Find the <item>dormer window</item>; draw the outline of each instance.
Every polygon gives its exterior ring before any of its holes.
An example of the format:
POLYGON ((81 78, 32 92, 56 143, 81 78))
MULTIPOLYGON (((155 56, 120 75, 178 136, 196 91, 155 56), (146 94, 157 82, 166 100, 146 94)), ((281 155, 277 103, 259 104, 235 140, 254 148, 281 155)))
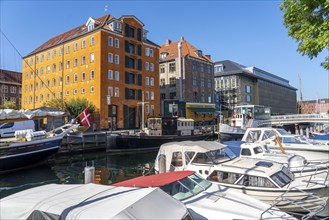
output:
POLYGON ((144 40, 148 38, 147 37, 148 30, 143 29, 143 38, 144 40))
POLYGON ((164 51, 163 53, 161 53, 160 57, 162 58, 160 59, 165 59, 167 55, 166 51, 165 53, 164 51))
POLYGON ((88 31, 90 31, 94 29, 94 24, 92 23, 91 22, 88 26, 88 31))
POLYGON ((86 23, 85 25, 87 26, 88 31, 90 31, 94 29, 95 27, 95 20, 90 17, 86 23))
POLYGON ((122 30, 122 26, 121 21, 117 20, 115 20, 111 21, 108 25, 109 27, 112 31, 121 32, 122 30))
POLYGON ((202 54, 203 55, 201 50, 197 50, 197 53, 198 57, 202 58, 202 54))

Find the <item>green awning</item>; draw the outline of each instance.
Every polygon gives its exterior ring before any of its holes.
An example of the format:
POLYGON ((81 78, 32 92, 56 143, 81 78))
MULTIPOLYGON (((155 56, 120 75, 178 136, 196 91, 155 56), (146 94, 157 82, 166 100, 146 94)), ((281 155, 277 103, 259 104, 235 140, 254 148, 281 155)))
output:
POLYGON ((190 110, 196 113, 215 113, 216 109, 214 108, 202 108, 192 107, 188 107, 190 110))

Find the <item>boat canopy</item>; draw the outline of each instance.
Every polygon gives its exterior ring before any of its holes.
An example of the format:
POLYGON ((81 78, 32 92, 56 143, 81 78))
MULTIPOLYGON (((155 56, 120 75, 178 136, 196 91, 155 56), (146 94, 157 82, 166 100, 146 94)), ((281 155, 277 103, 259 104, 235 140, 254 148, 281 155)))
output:
POLYGON ((183 141, 179 142, 172 142, 161 145, 159 152, 168 151, 172 151, 174 152, 179 150, 188 151, 206 152, 218 150, 223 148, 227 146, 215 141, 183 141))
POLYGON ((136 177, 136 178, 113 184, 113 186, 134 187, 159 187, 178 181, 187 177, 195 173, 195 171, 176 171, 178 172, 173 172, 163 173, 155 175, 136 177))
POLYGON ((24 110, 4 109, 0 109, 0 123, 6 123, 14 121, 30 120, 34 120, 40 118, 53 117, 57 117, 66 115, 66 112, 58 110, 52 109, 43 109, 39 108, 41 109, 28 110, 24 110))
POLYGON ((4 220, 15 219, 45 219, 49 220, 58 219, 156 219, 160 218, 167 219, 182 219, 187 214, 187 210, 183 203, 174 199, 158 188, 141 188, 119 187, 100 185, 92 184, 70 184, 66 185, 60 184, 49 184, 22 191, 4 198, 0 200, 1 204, 0 209, 0 219, 4 220))

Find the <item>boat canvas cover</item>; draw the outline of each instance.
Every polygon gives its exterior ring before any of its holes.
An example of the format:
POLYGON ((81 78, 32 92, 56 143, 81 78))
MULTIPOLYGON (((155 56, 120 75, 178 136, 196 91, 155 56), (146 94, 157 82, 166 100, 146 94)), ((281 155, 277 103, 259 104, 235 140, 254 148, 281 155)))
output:
POLYGON ((218 150, 223 148, 227 146, 222 144, 215 141, 182 141, 180 142, 172 142, 161 145, 160 150, 158 150, 162 153, 166 153, 164 152, 169 151, 174 152, 179 150, 184 151, 189 151, 206 152, 218 150))
POLYGON ((160 219, 182 219, 187 212, 187 210, 183 203, 174 199, 158 188, 137 188, 119 187, 91 184, 81 184, 77 185, 49 184, 22 191, 4 198, 0 200, 0 219, 4 220, 23 219, 47 219, 51 220, 56 219, 160 219))
POLYGON ((55 117, 62 116, 66 114, 64 111, 54 110, 44 110, 40 109, 30 110, 23 110, 5 109, 0 109, 0 122, 3 123, 2 121, 9 120, 7 121, 14 120, 28 120, 36 118, 55 117))
POLYGON ((137 177, 132 179, 121 182, 112 185, 114 185, 114 186, 135 187, 159 187, 178 181, 191 175, 195 173, 194 171, 176 171, 178 172, 161 173, 161 174, 146 176, 137 177))

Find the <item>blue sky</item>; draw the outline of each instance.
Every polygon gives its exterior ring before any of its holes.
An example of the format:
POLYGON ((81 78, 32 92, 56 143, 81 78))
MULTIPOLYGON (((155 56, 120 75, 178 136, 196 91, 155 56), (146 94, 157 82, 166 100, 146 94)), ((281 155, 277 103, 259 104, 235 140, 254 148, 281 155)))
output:
MULTIPOLYGON (((328 51, 324 51, 316 58, 312 60, 296 52, 297 43, 287 35, 287 30, 283 24, 282 13, 279 8, 281 1, 197 1, 127 1, 123 0, 112 1, 7 1, 1 0, 1 29, 22 55, 24 56, 51 38, 86 22, 89 17, 98 18, 105 14, 105 5, 108 13, 116 17, 124 15, 134 15, 145 24, 145 29, 149 30, 148 38, 159 45, 163 44, 167 38, 175 42, 182 36, 195 47, 202 50, 206 54, 210 54, 214 61, 231 60, 246 66, 254 66, 289 80, 291 85, 298 89, 297 93, 299 98, 299 85, 298 74, 301 76, 303 99, 329 98, 329 72, 323 69, 320 65, 328 51)), ((19 56, 9 44, 5 38, 1 35, 0 53, 1 51, 0 68, 21 71, 21 62, 19 56)))

